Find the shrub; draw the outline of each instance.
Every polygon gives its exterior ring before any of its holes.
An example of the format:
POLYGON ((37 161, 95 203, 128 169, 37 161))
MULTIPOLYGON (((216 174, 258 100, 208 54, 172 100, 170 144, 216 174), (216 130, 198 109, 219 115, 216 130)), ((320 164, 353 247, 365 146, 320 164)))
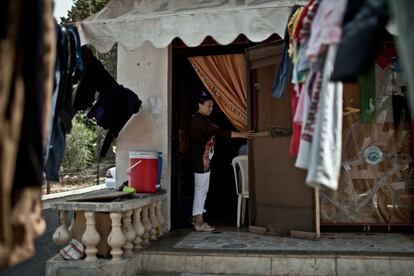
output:
POLYGON ((85 126, 85 124, 79 121, 75 118, 73 121, 73 126, 70 134, 66 136, 66 146, 64 158, 62 164, 62 170, 80 170, 86 168, 93 160, 94 154, 93 149, 93 145, 96 140, 96 134, 85 126))

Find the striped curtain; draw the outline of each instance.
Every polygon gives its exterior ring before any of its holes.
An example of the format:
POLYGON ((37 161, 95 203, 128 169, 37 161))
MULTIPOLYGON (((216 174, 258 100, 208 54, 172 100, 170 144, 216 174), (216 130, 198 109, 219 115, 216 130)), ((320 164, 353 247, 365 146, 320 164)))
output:
POLYGON ((197 56, 188 58, 199 77, 214 99, 217 104, 233 125, 240 131, 245 131, 247 128, 247 95, 246 64, 244 54, 233 54, 231 55, 197 56))

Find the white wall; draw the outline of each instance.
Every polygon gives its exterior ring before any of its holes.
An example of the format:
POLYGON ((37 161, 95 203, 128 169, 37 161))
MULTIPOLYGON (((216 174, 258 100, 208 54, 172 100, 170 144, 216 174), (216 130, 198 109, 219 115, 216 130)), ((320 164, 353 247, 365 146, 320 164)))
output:
POLYGON ((122 130, 119 135, 116 146, 116 166, 117 168, 116 179, 118 186, 128 178, 126 171, 128 167, 128 151, 132 149, 143 150, 151 150, 162 151, 163 155, 163 166, 161 182, 162 188, 167 190, 167 196, 168 200, 164 206, 168 228, 170 227, 170 199, 171 189, 170 172, 171 126, 169 116, 171 112, 171 100, 169 91, 171 90, 171 79, 168 74, 169 70, 169 48, 156 49, 151 44, 146 42, 137 51, 127 51, 121 46, 118 47, 118 59, 117 76, 118 82, 136 92, 143 103, 139 112, 131 118, 122 130))

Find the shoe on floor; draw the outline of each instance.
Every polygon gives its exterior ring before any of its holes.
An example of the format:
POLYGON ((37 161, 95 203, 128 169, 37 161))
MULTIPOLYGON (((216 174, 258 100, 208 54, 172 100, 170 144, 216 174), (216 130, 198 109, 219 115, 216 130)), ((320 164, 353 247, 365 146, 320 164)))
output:
POLYGON ((194 226, 195 231, 200 232, 211 232, 215 230, 215 228, 211 226, 206 223, 202 224, 193 224, 194 226))

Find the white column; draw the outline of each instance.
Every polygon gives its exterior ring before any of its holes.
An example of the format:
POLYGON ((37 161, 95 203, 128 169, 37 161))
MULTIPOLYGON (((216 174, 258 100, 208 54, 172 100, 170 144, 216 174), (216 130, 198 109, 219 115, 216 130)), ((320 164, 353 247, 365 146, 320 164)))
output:
POLYGON ((126 240, 124 234, 122 233, 121 226, 122 213, 110 213, 110 217, 112 222, 111 225, 112 227, 110 235, 109 235, 107 240, 108 244, 112 249, 111 252, 113 262, 114 261, 120 260, 122 255, 123 251, 121 247, 125 244, 126 240))
POLYGON ((157 219, 159 223, 159 231, 158 235, 161 236, 165 235, 164 234, 164 226, 165 220, 162 214, 162 202, 161 200, 156 203, 156 213, 157 219))
POLYGON ((148 214, 149 212, 149 205, 147 205, 143 207, 142 212, 142 221, 144 228, 143 243, 145 245, 149 243, 150 233, 152 226, 149 220, 148 214))
POLYGON ((59 246, 62 246, 68 242, 70 238, 70 234, 68 230, 66 225, 67 211, 59 211, 59 225, 54 233, 52 238, 55 244, 59 246))
POLYGON ((85 261, 96 261, 97 246, 100 240, 100 236, 96 229, 95 214, 94 212, 85 212, 86 224, 86 228, 84 233, 82 237, 82 241, 83 243, 86 247, 85 251, 86 255, 85 261))
POLYGON ((150 222, 152 227, 151 226, 150 235, 150 239, 153 240, 157 240, 157 233, 158 221, 157 221, 155 209, 156 209, 156 202, 154 202, 150 204, 149 213, 150 222))
POLYGON ((134 210, 133 219, 133 227, 135 231, 136 235, 136 237, 134 241, 135 247, 136 248, 142 248, 142 241, 143 243, 142 237, 145 231, 144 227, 141 222, 141 214, 142 208, 138 208, 134 210))
POLYGON ((126 242, 123 247, 126 256, 128 256, 132 255, 132 248, 134 247, 132 243, 136 236, 136 234, 132 226, 131 219, 133 212, 132 210, 128 210, 124 213, 123 217, 122 230, 125 236, 126 240, 126 242))

